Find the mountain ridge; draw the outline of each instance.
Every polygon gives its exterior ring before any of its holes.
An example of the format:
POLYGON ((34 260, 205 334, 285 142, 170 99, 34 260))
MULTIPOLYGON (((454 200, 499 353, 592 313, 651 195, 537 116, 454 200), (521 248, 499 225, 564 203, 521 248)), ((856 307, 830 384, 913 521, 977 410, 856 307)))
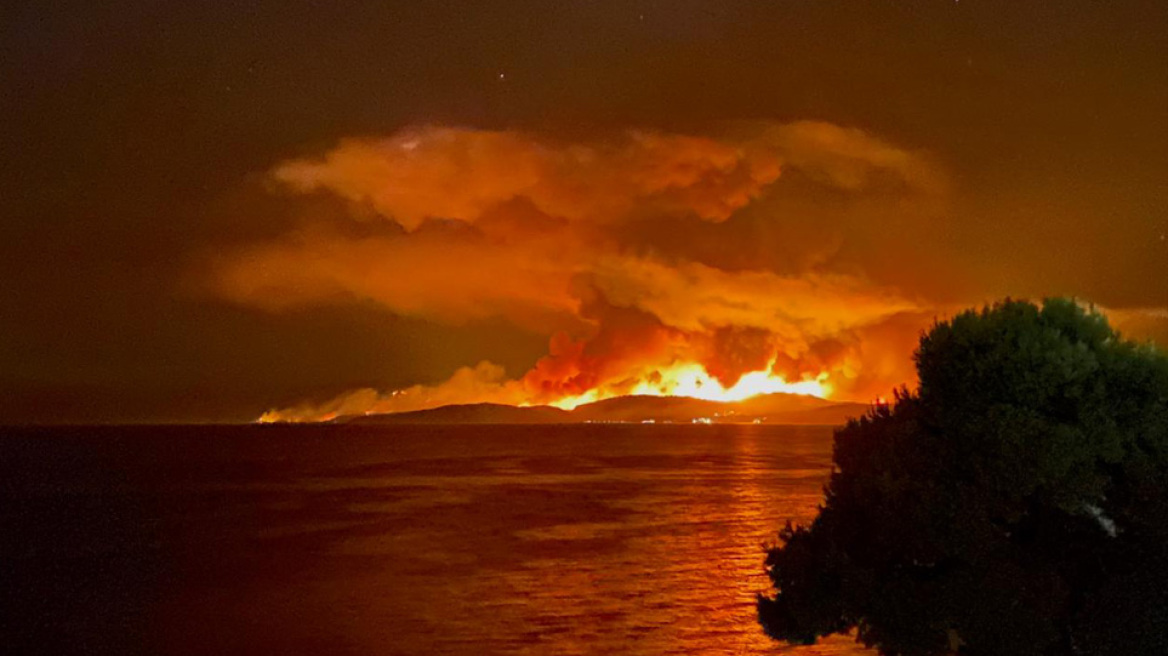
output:
POLYGON ((845 423, 848 417, 858 417, 868 410, 868 404, 849 402, 837 402, 804 395, 776 393, 731 402, 713 401, 681 396, 669 397, 634 395, 616 397, 578 406, 571 411, 549 406, 515 406, 495 403, 455 404, 417 411, 339 417, 334 422, 359 424, 513 424, 600 423, 751 423, 797 425, 836 425, 845 423))

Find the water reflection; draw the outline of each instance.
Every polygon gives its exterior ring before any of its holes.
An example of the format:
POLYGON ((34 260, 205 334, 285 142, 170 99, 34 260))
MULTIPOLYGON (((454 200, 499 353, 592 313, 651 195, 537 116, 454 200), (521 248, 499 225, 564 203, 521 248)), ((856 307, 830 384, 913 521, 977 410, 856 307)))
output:
POLYGON ((768 589, 761 549, 788 517, 806 521, 813 517, 830 463, 830 430, 757 426, 560 427, 277 429, 207 438, 168 434, 165 450, 145 436, 118 458, 132 494, 149 501, 167 571, 154 590, 142 639, 152 653, 549 654, 861 654, 848 637, 805 648, 781 647, 764 636, 756 620, 755 595, 768 589))

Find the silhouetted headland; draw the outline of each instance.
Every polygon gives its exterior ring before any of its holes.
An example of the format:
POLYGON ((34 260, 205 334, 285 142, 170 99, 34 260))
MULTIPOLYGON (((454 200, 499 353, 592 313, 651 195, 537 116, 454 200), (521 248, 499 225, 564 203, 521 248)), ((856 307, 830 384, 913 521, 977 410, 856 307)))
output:
POLYGON ((849 402, 834 402, 809 396, 792 394, 768 394, 736 402, 719 402, 686 397, 624 396, 582 405, 569 411, 549 406, 521 407, 489 403, 450 405, 419 411, 342 417, 337 419, 337 423, 378 424, 539 424, 572 423, 744 423, 798 425, 842 425, 848 418, 862 415, 868 409, 865 404, 849 402))

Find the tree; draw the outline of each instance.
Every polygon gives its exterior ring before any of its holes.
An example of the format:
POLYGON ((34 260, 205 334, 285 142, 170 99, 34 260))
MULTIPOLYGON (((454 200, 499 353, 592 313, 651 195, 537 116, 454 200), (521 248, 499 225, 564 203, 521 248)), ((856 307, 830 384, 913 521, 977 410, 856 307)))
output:
POLYGON ((856 629, 858 640, 886 655, 923 656, 952 653, 993 656, 1075 654, 1168 654, 1168 357, 1154 346, 1122 340, 1102 315, 1066 299, 1050 299, 1041 306, 1009 300, 935 324, 921 340, 915 358, 919 379, 918 391, 898 390, 893 406, 877 406, 835 433, 834 467, 819 514, 809 527, 785 527, 766 561, 777 595, 758 599, 759 618, 766 632, 777 639, 806 645, 828 634, 856 629))

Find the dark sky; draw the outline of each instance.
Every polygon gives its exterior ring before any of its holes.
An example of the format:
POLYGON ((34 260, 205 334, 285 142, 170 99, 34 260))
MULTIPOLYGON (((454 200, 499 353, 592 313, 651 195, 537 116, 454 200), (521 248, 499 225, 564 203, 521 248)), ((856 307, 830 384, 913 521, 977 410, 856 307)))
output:
MULTIPOLYGON (((519 376, 547 350, 548 331, 500 313, 449 319, 369 298, 277 309, 209 293, 201 280, 208 257, 284 238, 291 217, 339 211, 337 198, 272 192, 269 171, 294 157, 320 157, 344 138, 387 137, 408 126, 437 125, 542 135, 540 139, 585 143, 630 129, 686 135, 723 135, 737 126, 816 121, 855 129, 932 161, 947 179, 944 206, 897 228, 892 209, 879 212, 888 230, 850 224, 822 237, 833 243, 833 263, 937 306, 1014 295, 1074 294, 1126 314, 1136 335, 1163 336, 1168 304, 1168 6, 1158 0, 1037 2, 975 0, 877 3, 813 1, 308 2, 296 0, 161 3, 144 1, 60 2, 6 3, 0 20, 0 422, 249 420, 265 409, 367 386, 384 389, 442 381, 458 368, 487 358, 519 376)), ((836 199, 828 193, 773 205, 791 225, 821 221, 836 199)), ((670 253, 669 229, 653 232, 650 219, 622 243, 670 253)), ((742 259, 723 267, 776 269, 775 261, 742 259)), ((728 231, 756 219, 735 216, 728 231)))

